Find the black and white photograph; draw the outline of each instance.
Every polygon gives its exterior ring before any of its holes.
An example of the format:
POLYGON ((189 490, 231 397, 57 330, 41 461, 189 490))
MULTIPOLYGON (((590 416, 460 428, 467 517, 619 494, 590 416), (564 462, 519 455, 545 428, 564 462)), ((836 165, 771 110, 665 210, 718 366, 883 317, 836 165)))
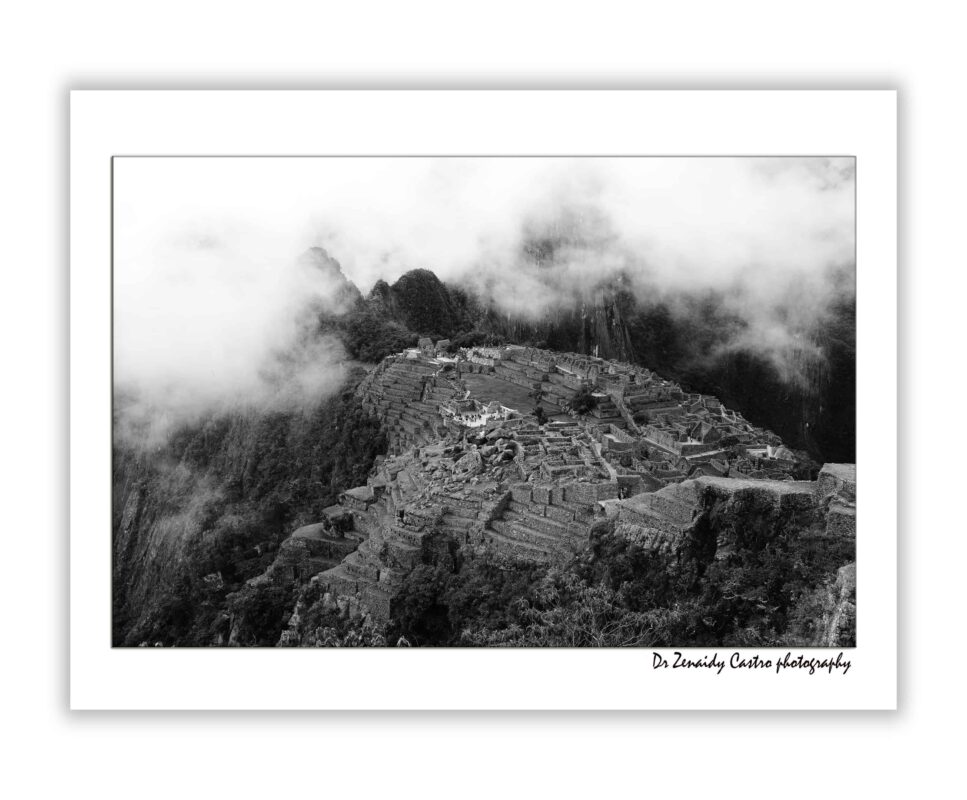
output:
POLYGON ((963 31, 950 7, 846 4, 559 2, 460 4, 285 0, 270 7, 176 0, 157 8, 109 0, 70 4, 41 2, 10 7, 4 58, 5 472, 5 797, 197 797, 591 798, 944 797, 955 793, 964 692, 957 617, 964 600, 957 427, 963 311, 963 31))
POLYGON ((116 648, 781 648, 819 648, 817 659, 855 647, 863 638, 863 603, 857 592, 856 521, 870 495, 856 484, 856 158, 847 154, 765 156, 164 157, 120 154, 112 159, 112 504, 111 645, 116 648))

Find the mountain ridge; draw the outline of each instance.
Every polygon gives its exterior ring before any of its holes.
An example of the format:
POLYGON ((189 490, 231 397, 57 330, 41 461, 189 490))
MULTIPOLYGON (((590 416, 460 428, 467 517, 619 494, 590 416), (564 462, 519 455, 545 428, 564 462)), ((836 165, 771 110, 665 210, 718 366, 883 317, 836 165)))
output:
MULTIPOLYGON (((790 350, 781 371, 771 358, 743 345, 744 320, 728 309, 724 297, 713 292, 672 303, 662 299, 640 301, 620 278, 602 283, 591 292, 575 292, 567 303, 549 308, 536 317, 505 313, 494 301, 477 295, 469 285, 443 283, 431 270, 415 269, 403 273, 393 284, 379 280, 365 298, 361 293, 340 327, 351 356, 372 363, 415 343, 422 336, 448 339, 456 346, 505 342, 618 359, 653 369, 695 391, 712 394, 778 432, 792 446, 808 450, 816 461, 855 461, 855 304, 849 295, 833 305, 815 329, 803 333, 801 347, 790 350)), ((552 261, 542 269, 553 271, 552 261)))

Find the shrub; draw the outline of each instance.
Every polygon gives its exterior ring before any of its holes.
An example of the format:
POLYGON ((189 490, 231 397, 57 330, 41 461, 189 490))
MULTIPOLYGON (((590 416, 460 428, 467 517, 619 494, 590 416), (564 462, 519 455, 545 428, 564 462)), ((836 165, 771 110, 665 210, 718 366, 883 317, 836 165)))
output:
POLYGON ((597 404, 597 400, 592 393, 591 386, 585 385, 575 391, 570 402, 571 409, 577 413, 582 414, 588 413, 595 408, 597 404))

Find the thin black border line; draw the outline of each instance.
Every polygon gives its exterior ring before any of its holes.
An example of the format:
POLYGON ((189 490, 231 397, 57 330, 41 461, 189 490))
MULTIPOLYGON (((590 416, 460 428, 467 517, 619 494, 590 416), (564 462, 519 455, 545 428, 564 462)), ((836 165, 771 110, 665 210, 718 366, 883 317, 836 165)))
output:
MULTIPOLYGON (((858 304, 858 185, 859 159, 857 155, 779 154, 762 155, 738 154, 515 154, 358 154, 149 154, 115 154, 110 157, 110 293, 111 409, 111 497, 113 510, 114 492, 113 478, 115 429, 114 422, 115 399, 114 388, 114 265, 115 206, 114 163, 116 159, 269 159, 284 158, 307 159, 447 159, 455 158, 472 159, 694 159, 722 158, 735 159, 819 159, 848 158, 854 161, 853 233, 854 249, 853 253, 854 273, 853 287, 854 303, 854 349, 859 328, 858 304)), ((740 650, 853 651, 859 648, 859 537, 854 545, 856 628, 856 639, 852 647, 792 647, 788 646, 726 647, 719 648, 696 645, 678 645, 664 648, 604 647, 600 649, 627 652, 674 650, 740 650)), ((491 647, 448 646, 434 649, 449 650, 470 650, 480 652, 529 650, 542 651, 587 651, 595 648, 569 647, 491 647)), ((138 650, 136 646, 115 645, 113 639, 114 589, 115 573, 112 523, 111 574, 110 650, 138 650)), ((253 646, 238 648, 192 645, 161 649, 168 650, 270 650, 278 648, 253 646)), ((858 353, 854 356, 854 439, 858 417, 856 376, 858 353)), ((396 648, 387 647, 363 648, 376 651, 396 648)), ((343 648, 321 648, 329 652, 343 648)), ((411 648, 422 651, 428 648, 411 648)), ((854 468, 856 460, 854 444, 854 468)))
POLYGON ((329 159, 448 159, 452 158, 477 159, 557 159, 561 158, 600 159, 673 159, 677 158, 686 159, 794 159, 798 158, 827 159, 845 158, 858 159, 857 155, 841 154, 712 154, 589 154, 573 153, 551 154, 544 153, 538 154, 519 153, 513 154, 381 154, 270 154, 150 154, 125 153, 112 155, 110 159, 132 158, 145 159, 329 159))

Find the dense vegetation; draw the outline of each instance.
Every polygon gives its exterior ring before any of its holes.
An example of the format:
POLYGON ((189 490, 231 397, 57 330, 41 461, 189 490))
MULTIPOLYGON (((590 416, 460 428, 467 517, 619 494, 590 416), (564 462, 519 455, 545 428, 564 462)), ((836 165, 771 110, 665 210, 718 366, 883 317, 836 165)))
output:
MULTIPOLYGON (((424 562, 409 573, 394 603, 392 620, 384 627, 354 619, 324 602, 321 589, 310 585, 300 593, 299 614, 287 643, 314 646, 405 645, 414 646, 650 646, 758 647, 816 645, 823 633, 823 619, 830 611, 828 591, 840 568, 854 560, 853 542, 829 536, 814 511, 778 511, 768 499, 731 503, 710 496, 683 546, 674 551, 658 551, 638 540, 634 531, 608 520, 593 527, 588 546, 568 563, 550 566, 515 560, 488 550, 460 547, 444 537, 425 553, 424 562)), ((847 641, 855 638, 855 630, 841 631, 847 641)))
POLYGON ((365 362, 378 362, 388 355, 416 345, 419 336, 394 320, 363 304, 360 309, 349 318, 345 327, 344 340, 348 351, 353 358, 365 362))
POLYGON ((586 414, 593 410, 597 404, 596 400, 589 386, 582 386, 574 392, 570 401, 570 408, 579 414, 586 414))
POLYGON ((596 526, 587 549, 564 567, 545 567, 493 557, 445 559, 419 567, 406 578, 386 640, 428 646, 680 646, 683 641, 695 646, 773 646, 811 643, 816 636, 817 607, 827 582, 853 557, 851 543, 827 539, 818 527, 804 532, 795 525, 766 532, 744 524, 745 541, 724 559, 710 560, 708 538, 722 522, 709 517, 697 528, 694 540, 679 554, 655 552, 628 538, 611 522, 596 526))
POLYGON ((376 456, 386 451, 385 437, 377 421, 362 410, 349 387, 305 414, 301 411, 216 416, 176 431, 150 459, 122 446, 115 448, 115 589, 114 642, 134 645, 143 641, 185 645, 209 644, 220 636, 227 638, 229 618, 245 618, 240 636, 250 644, 276 644, 281 628, 283 611, 291 609, 293 587, 277 582, 252 589, 244 584, 264 572, 276 558, 280 542, 298 525, 318 521, 322 509, 336 502, 339 492, 364 482, 376 456), (175 534, 182 538, 166 565, 145 566, 139 553, 154 537, 165 548, 175 534), (138 516, 125 528, 120 516, 127 501, 137 502, 138 516))

